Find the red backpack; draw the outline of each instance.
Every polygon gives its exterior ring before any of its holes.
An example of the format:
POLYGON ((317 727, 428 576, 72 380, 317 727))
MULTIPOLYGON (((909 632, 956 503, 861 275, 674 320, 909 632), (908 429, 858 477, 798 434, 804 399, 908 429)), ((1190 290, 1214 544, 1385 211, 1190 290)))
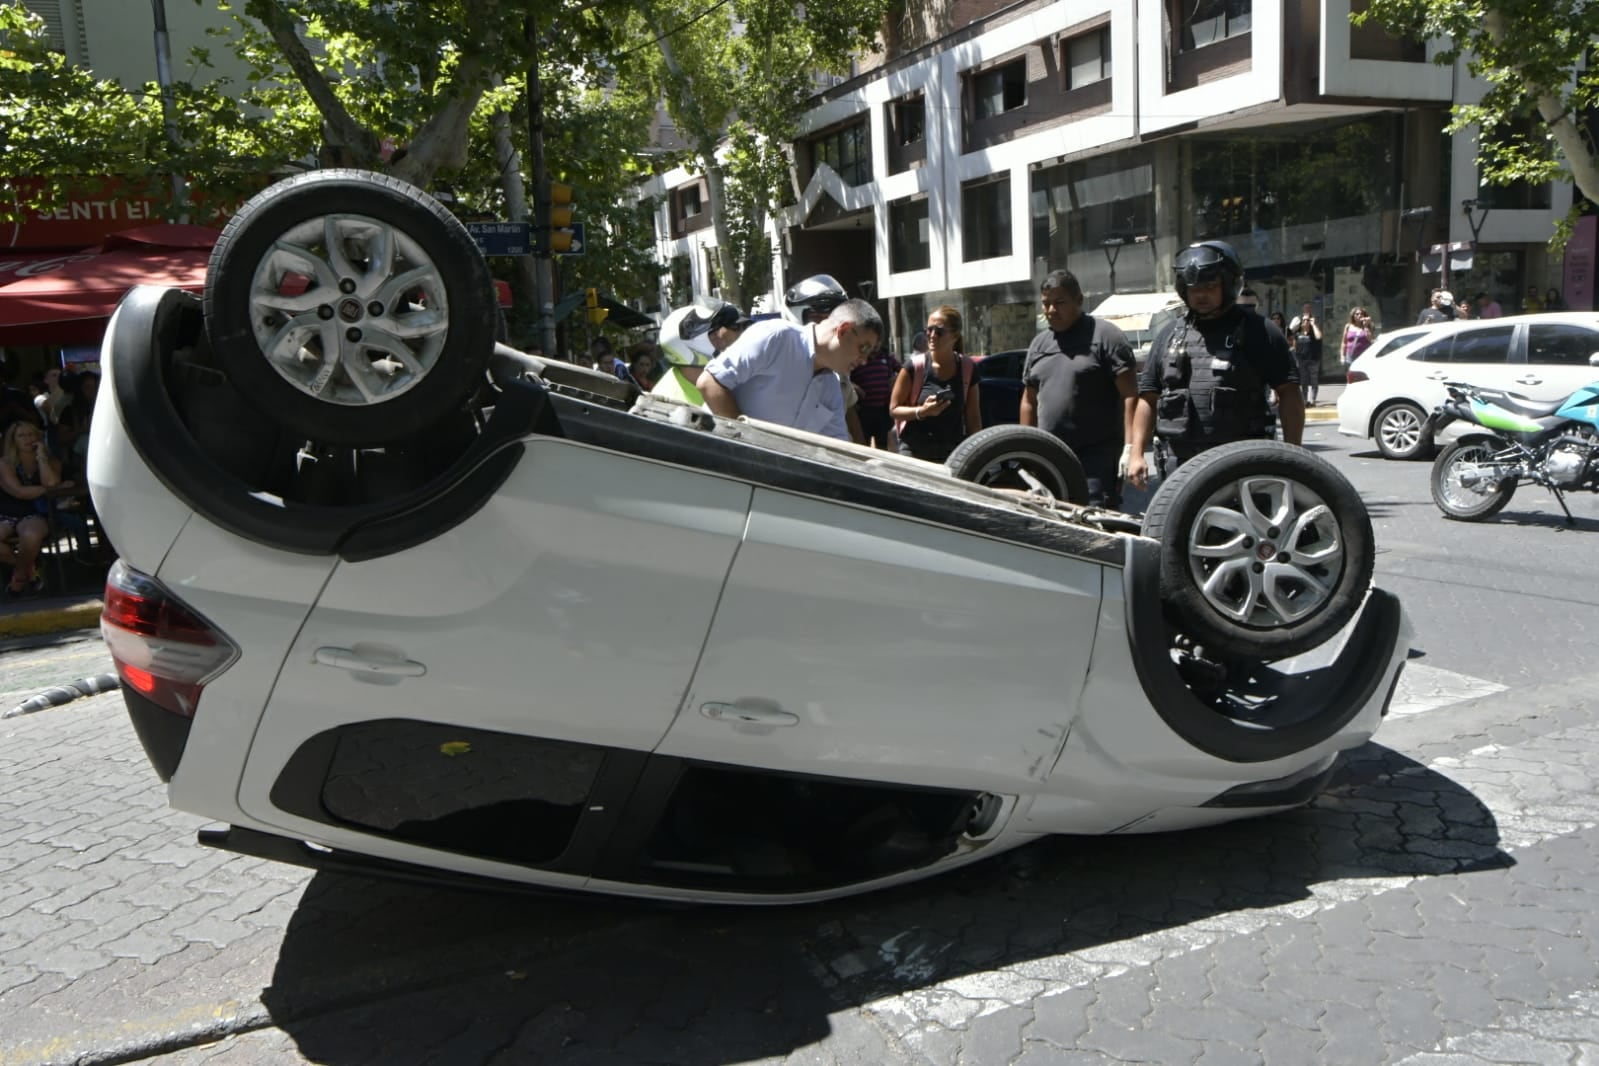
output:
MULTIPOLYGON (((911 393, 913 400, 919 397, 926 378, 927 356, 923 354, 915 354, 909 357, 909 368, 912 374, 912 388, 911 393)), ((957 352, 957 360, 962 383, 962 403, 970 388, 975 366, 974 360, 963 354, 957 352)), ((895 435, 902 434, 907 423, 905 419, 895 421, 895 435)))

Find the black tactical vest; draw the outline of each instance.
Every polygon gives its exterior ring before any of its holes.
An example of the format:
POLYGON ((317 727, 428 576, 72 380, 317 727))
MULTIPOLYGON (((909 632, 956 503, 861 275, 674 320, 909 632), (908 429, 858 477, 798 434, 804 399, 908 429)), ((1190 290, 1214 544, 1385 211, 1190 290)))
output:
POLYGON ((1267 436, 1270 416, 1264 379, 1244 349, 1246 345, 1265 345, 1265 330, 1249 331, 1250 312, 1241 312, 1236 328, 1208 344, 1191 317, 1176 323, 1161 356, 1163 363, 1162 391, 1157 402, 1156 433, 1169 440, 1216 443, 1267 436))

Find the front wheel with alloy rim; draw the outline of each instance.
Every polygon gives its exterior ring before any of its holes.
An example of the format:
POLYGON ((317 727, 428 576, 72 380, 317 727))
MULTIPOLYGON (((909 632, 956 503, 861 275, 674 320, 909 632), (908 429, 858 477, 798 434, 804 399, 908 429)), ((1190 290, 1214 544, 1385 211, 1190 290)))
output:
POLYGON ((1307 652, 1331 639, 1355 616, 1371 585, 1375 553, 1370 517, 1355 487, 1327 462, 1298 447, 1277 441, 1251 440, 1216 446, 1185 462, 1167 478, 1151 500, 1144 519, 1143 534, 1161 542, 1161 594, 1171 626, 1217 656, 1277 660, 1307 652))
MULTIPOLYGON (((1493 462, 1496 449, 1494 444, 1479 438, 1453 442, 1438 455, 1431 470, 1431 490, 1434 502, 1446 517, 1463 521, 1482 520, 1498 513, 1508 504, 1517 487, 1517 479, 1503 476, 1501 466, 1493 462)), ((1498 442, 1498 449, 1509 447, 1502 442, 1498 442)))
POLYGON ((1038 428, 1014 424, 1005 424, 985 428, 961 441, 947 459, 946 466, 955 477, 993 488, 1019 490, 1047 495, 1059 501, 1082 505, 1089 501, 1089 485, 1083 465, 1071 448, 1054 435, 1038 428))
POLYGON ((493 349, 499 319, 496 295, 487 264, 465 227, 441 205, 415 187, 388 176, 353 170, 326 170, 299 175, 274 184, 247 202, 228 223, 210 258, 204 301, 206 334, 220 367, 253 404, 299 435, 330 445, 374 447, 413 437, 462 407, 480 384, 493 349))
POLYGON ((1395 403, 1383 409, 1376 417, 1373 436, 1378 450, 1387 460, 1409 460, 1427 457, 1433 443, 1427 432, 1427 419, 1420 407, 1408 403, 1395 403))

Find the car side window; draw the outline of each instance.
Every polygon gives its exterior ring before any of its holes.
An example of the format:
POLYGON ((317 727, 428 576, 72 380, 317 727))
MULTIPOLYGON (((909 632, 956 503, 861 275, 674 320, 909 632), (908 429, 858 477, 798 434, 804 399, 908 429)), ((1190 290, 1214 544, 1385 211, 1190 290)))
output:
POLYGON ((1500 364, 1509 362, 1515 326, 1503 326, 1457 332, 1454 338, 1454 344, 1448 361, 1453 363, 1500 364))
POLYGON ((1432 363, 1438 363, 1449 362, 1454 340, 1454 335, 1450 334, 1441 337, 1427 344, 1415 347, 1406 355, 1407 359, 1432 363))
POLYGON ((1586 366, 1591 355, 1599 350, 1599 332, 1571 324, 1550 323, 1531 325, 1529 330, 1528 362, 1533 364, 1571 366, 1586 366))

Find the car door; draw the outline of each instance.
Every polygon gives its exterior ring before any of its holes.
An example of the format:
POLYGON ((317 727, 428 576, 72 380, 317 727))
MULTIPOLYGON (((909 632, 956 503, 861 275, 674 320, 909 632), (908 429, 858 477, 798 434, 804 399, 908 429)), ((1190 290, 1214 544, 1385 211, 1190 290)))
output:
POLYGON ((677 721, 659 750, 662 754, 832 776, 1003 791, 1047 777, 1071 726, 1096 633, 1102 564, 883 513, 765 489, 756 489, 746 538, 728 579, 708 644, 677 721))
MULTIPOLYGON (((449 532, 411 549, 371 560, 339 562, 291 649, 253 743, 239 802, 256 817, 283 824, 271 792, 298 750, 319 736, 385 722, 426 723, 393 730, 425 745, 433 726, 460 727, 469 749, 483 750, 471 737, 499 737, 504 750, 530 750, 520 739, 537 738, 548 746, 519 772, 532 778, 552 769, 538 760, 592 761, 602 749, 647 753, 665 735, 691 678, 747 518, 751 490, 746 484, 549 437, 535 437, 501 489, 484 507, 449 532)), ((375 751, 385 738, 362 732, 375 751)))
POLYGON ((1528 324, 1527 361, 1516 378, 1516 389, 1537 402, 1555 402, 1599 379, 1599 369, 1590 364, 1589 358, 1599 351, 1599 319, 1593 324, 1565 321, 1534 321, 1528 324))

